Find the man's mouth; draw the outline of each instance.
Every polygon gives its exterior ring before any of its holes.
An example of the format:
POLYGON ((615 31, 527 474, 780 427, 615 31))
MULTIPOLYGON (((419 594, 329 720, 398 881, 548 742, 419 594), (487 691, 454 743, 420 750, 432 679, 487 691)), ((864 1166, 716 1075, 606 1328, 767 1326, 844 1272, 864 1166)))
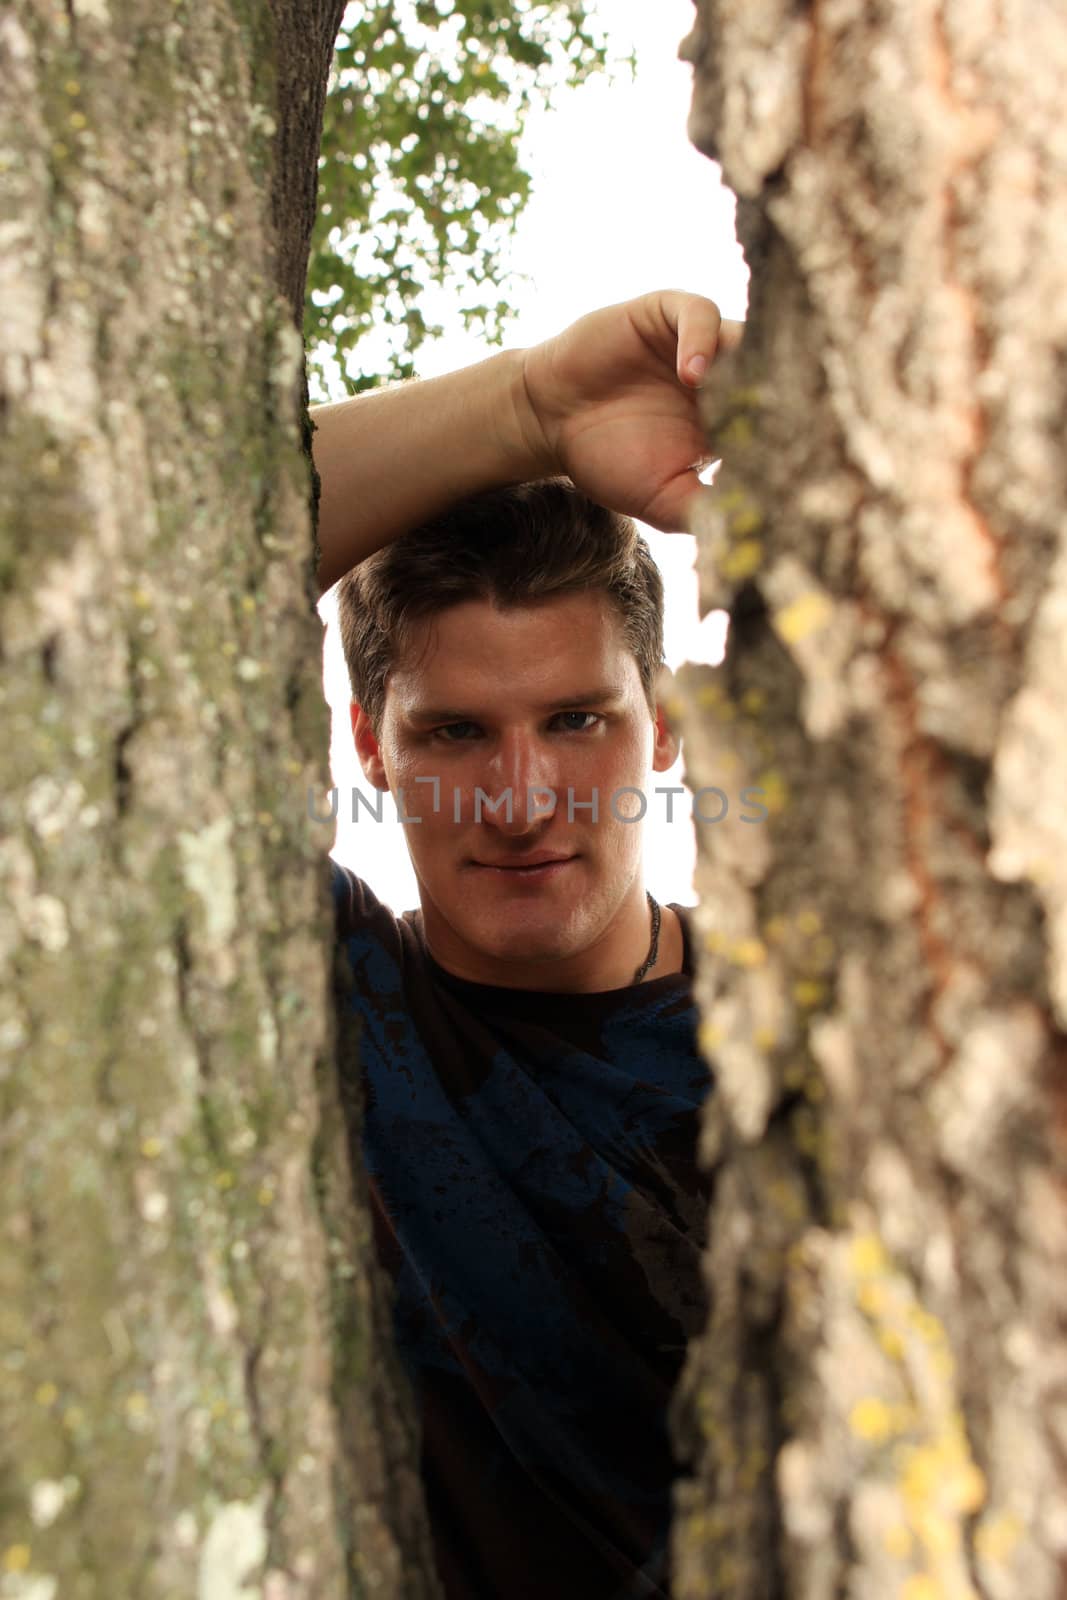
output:
POLYGON ((478 869, 498 877, 518 881, 545 881, 557 875, 575 860, 577 856, 555 853, 541 852, 527 857, 501 861, 476 861, 471 864, 478 869))

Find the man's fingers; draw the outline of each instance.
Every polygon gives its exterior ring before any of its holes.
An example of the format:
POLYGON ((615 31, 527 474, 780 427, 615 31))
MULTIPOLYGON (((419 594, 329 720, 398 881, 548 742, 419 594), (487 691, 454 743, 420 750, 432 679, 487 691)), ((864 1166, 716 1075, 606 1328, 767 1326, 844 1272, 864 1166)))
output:
POLYGON ((742 341, 745 329, 745 322, 723 319, 720 326, 718 346, 719 350, 728 353, 738 348, 742 341))
POLYGON ((664 533, 683 533, 689 531, 690 517, 694 504, 710 493, 701 482, 696 469, 688 469, 661 488, 653 500, 640 514, 641 520, 664 533))
POLYGON ((715 356, 738 348, 745 327, 742 322, 723 320, 714 302, 694 296, 686 298, 679 317, 677 362, 679 380, 694 388, 702 383, 715 356))
POLYGON ((677 340, 676 361, 678 376, 685 384, 696 385, 701 381, 715 353, 721 319, 717 305, 708 298, 670 290, 662 295, 662 309, 669 323, 674 325, 677 340))

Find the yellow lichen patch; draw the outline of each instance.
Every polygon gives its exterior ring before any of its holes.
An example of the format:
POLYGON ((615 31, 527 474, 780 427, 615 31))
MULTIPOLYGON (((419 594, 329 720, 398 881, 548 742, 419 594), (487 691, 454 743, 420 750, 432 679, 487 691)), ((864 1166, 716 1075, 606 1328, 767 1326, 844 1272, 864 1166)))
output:
POLYGON ((813 1009, 825 1000, 827 992, 826 985, 815 980, 807 979, 801 979, 794 983, 792 991, 794 1000, 798 1006, 804 1009, 813 1009))
POLYGON ((893 1436, 892 1418, 890 1408, 886 1402, 878 1397, 870 1396, 859 1401, 852 1408, 849 1415, 849 1425, 852 1431, 857 1437, 873 1442, 883 1442, 893 1436))
POLYGON ((778 1036, 776 1030, 767 1026, 761 1026, 755 1030, 754 1039, 757 1049, 764 1053, 772 1051, 778 1043, 778 1036))
POLYGON ((892 1328, 883 1328, 878 1331, 878 1341, 885 1354, 893 1360, 899 1361, 903 1358, 904 1350, 904 1345, 900 1335, 892 1328))
POLYGON ((873 1319, 880 1318, 887 1310, 888 1298, 885 1284, 878 1282, 863 1282, 856 1291, 856 1300, 861 1312, 873 1319))
POLYGON ((727 447, 742 449, 750 445, 754 437, 754 430, 752 422, 747 416, 739 415, 733 417, 725 427, 716 431, 717 442, 727 447))
POLYGON ((819 933, 822 928, 822 919, 817 911, 809 908, 802 911, 796 916, 796 925, 800 933, 807 937, 811 937, 819 933))
POLYGON ((987 1482, 980 1468, 972 1460, 963 1463, 952 1481, 952 1490, 955 1503, 960 1510, 968 1514, 972 1514, 981 1508, 987 1496, 987 1482))
POLYGON ((796 644, 826 625, 832 616, 833 607, 826 596, 816 591, 809 591, 778 611, 772 614, 772 623, 780 638, 787 644, 796 644))
POLYGON ((728 519, 729 532, 736 538, 743 539, 757 532, 763 526, 763 518, 760 508, 753 500, 737 509, 728 519))
POLYGON ((163 1142, 158 1136, 150 1135, 143 1139, 140 1146, 141 1154, 148 1159, 152 1159, 160 1155, 163 1149, 163 1142))
POLYGON ((751 715, 758 715, 765 709, 767 700, 765 692, 758 688, 749 688, 743 695, 741 701, 742 710, 751 715))
POLYGON ((775 916, 767 921, 763 930, 765 939, 771 943, 779 943, 785 936, 788 926, 785 918, 781 916, 775 916))
POLYGON ((974 1541, 976 1553, 984 1560, 996 1563, 1004 1562, 1017 1545, 1024 1531, 1024 1525, 1015 1513, 1001 1512, 995 1516, 984 1519, 976 1531, 974 1541))
POLYGON ((761 541, 754 539, 744 539, 733 546, 720 560, 718 564, 721 575, 731 581, 742 581, 754 575, 763 563, 764 549, 761 541))
POLYGON ((233 1173, 227 1170, 218 1172, 215 1176, 214 1181, 216 1187, 221 1190, 227 1190, 233 1187, 236 1180, 233 1173))
POLYGON ((701 686, 697 693, 696 699, 698 707, 702 709, 709 709, 722 703, 724 696, 724 692, 720 684, 712 681, 701 686))
POLYGON ((876 1234, 867 1233, 856 1237, 852 1242, 850 1249, 850 1263, 853 1271, 857 1276, 868 1277, 885 1272, 889 1266, 889 1261, 883 1244, 876 1234))
POLYGON ((275 1192, 272 1186, 265 1182, 259 1189, 257 1193, 257 1199, 259 1204, 264 1207, 269 1205, 273 1202, 275 1192))
POLYGON ((2 1561, 4 1571, 8 1573, 18 1573, 26 1571, 29 1567, 31 1558, 31 1548, 25 1544, 15 1544, 10 1546, 4 1551, 2 1561))
POLYGON ((718 508, 723 514, 727 515, 746 504, 748 497, 738 486, 716 490, 716 501, 718 508))
POLYGON ((946 1337, 943 1327, 938 1318, 917 1304, 908 1307, 908 1319, 916 1333, 925 1341, 933 1345, 943 1345, 946 1337))
POLYGON ((789 800, 788 788, 780 773, 772 768, 759 776, 755 787, 759 792, 760 800, 771 816, 780 814, 785 808, 789 800))
POLYGON ((765 965, 767 958, 767 952, 763 942, 753 936, 736 942, 731 951, 732 959, 736 965, 746 968, 756 968, 765 965))
POLYGON ((935 1506, 927 1505, 915 1509, 913 1516, 915 1531, 927 1554, 937 1561, 955 1553, 960 1549, 961 1535, 958 1523, 935 1506))
POLYGON ((725 1037, 724 1031, 721 1027, 705 1022, 700 1023, 697 1032, 698 1043, 702 1051, 709 1053, 713 1051, 721 1045, 725 1037))
POLYGON ((908 1578, 900 1592, 900 1600, 947 1600, 942 1586, 927 1574, 915 1574, 908 1578))
POLYGON ((799 1271, 806 1270, 809 1264, 810 1244, 808 1240, 801 1238, 790 1245, 785 1254, 785 1261, 788 1268, 793 1271, 799 1271))
POLYGON ((35 1399, 37 1404, 46 1408, 52 1406, 58 1397, 58 1389, 54 1382, 46 1381, 38 1386, 35 1392, 35 1399))
POLYGON ((128 1416, 137 1419, 144 1417, 148 1413, 149 1405, 147 1396, 143 1392, 135 1391, 126 1398, 125 1407, 128 1416))
POLYGON ((910 1531, 905 1524, 898 1524, 886 1530, 883 1539, 884 1548, 891 1557, 902 1561, 907 1559, 912 1553, 914 1542, 910 1531))

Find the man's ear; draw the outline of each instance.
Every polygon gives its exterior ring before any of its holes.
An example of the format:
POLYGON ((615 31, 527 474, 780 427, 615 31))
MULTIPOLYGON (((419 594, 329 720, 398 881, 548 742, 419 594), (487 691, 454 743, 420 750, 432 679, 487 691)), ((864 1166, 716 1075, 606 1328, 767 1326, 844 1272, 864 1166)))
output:
POLYGON ((667 770, 677 760, 680 749, 680 738, 672 729, 665 707, 671 697, 674 686, 673 674, 664 663, 659 669, 654 683, 655 705, 655 731, 652 767, 657 772, 667 770))
POLYGON ((389 785, 381 755, 379 743, 368 717, 360 705, 353 701, 350 706, 351 723, 355 749, 364 774, 373 787, 382 791, 389 791, 389 785))
POLYGON ((680 751, 680 739, 670 725, 662 702, 656 701, 655 728, 652 767, 655 772, 664 771, 671 767, 677 759, 680 751))

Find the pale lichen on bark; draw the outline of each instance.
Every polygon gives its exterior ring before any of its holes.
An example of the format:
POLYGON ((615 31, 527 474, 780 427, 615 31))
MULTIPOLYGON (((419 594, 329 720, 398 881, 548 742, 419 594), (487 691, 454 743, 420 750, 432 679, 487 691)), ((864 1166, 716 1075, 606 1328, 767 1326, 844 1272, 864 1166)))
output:
POLYGON ((731 639, 722 669, 680 674, 691 784, 761 785, 770 814, 759 847, 722 826, 701 829, 704 1042, 720 1074, 704 1150, 722 1162, 710 1226, 711 1325, 691 1351, 673 1417, 692 1475, 679 1489, 674 1549, 677 1600, 791 1594, 1060 1600, 1067 1555, 1066 1097, 1063 1074, 1067 960, 1062 682, 1067 486, 1061 438, 1067 388, 1067 149, 1059 106, 1067 65, 1067 18, 1058 7, 902 0, 873 7, 855 0, 698 0, 691 135, 739 193, 738 226, 753 275, 744 345, 713 368, 703 401, 710 442, 724 464, 697 527, 703 603, 732 609, 731 639), (757 1289, 751 1256, 773 1264, 757 1289))
POLYGON ((260 1595, 266 1600, 435 1593, 420 1502, 410 1502, 412 1443, 391 1415, 368 1227, 352 1213, 352 1176, 335 1106, 325 863, 304 822, 303 798, 328 749, 312 596, 309 473, 301 442, 302 353, 291 302, 307 235, 301 221, 280 251, 270 220, 276 124, 312 163, 321 83, 309 77, 288 120, 273 97, 288 74, 325 72, 337 0, 305 8, 307 55, 279 59, 269 6, 21 0, 0 18, 0 161, 4 165, 0 601, 5 736, 0 1101, 3 1107, 0 1404, 4 1489, 0 1568, 5 1596, 260 1595), (364 1400, 376 1425, 342 1426, 364 1400))

